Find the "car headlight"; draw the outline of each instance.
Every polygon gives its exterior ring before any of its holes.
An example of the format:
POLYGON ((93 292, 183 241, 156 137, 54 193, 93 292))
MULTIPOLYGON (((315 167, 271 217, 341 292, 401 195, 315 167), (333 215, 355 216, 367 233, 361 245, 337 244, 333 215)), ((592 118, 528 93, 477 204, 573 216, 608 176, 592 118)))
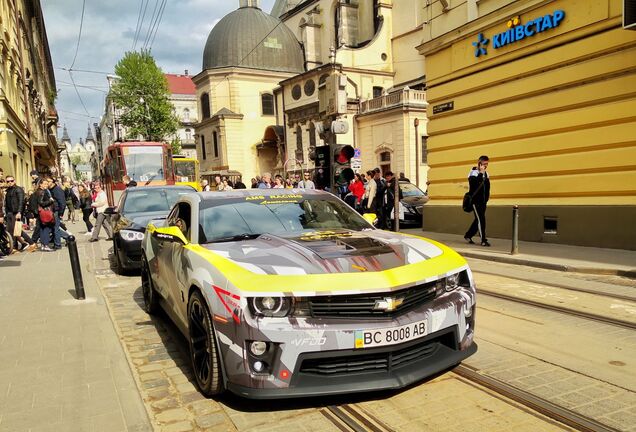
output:
POLYGON ((467 287, 470 286, 470 283, 467 272, 465 270, 439 279, 436 284, 436 295, 440 295, 445 292, 449 292, 454 290, 461 286, 467 287))
POLYGON ((119 233, 120 236, 123 240, 128 241, 143 240, 144 236, 144 233, 142 232, 130 230, 120 230, 119 233))
POLYGON ((290 297, 282 297, 268 296, 266 297, 260 297, 250 298, 248 303, 252 312, 255 316, 274 317, 284 317, 288 315, 291 310, 292 302, 290 297))

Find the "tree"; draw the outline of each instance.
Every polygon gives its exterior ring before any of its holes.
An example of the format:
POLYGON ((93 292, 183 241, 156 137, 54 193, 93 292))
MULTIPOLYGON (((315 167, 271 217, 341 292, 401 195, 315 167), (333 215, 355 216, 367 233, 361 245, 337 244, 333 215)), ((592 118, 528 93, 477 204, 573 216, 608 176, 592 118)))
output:
POLYGON ((171 147, 172 153, 173 155, 177 155, 181 154, 182 146, 179 136, 176 136, 171 142, 171 147))
POLYGON ((115 67, 115 73, 120 77, 113 86, 110 95, 117 107, 122 109, 121 122, 128 130, 129 138, 134 138, 140 135, 149 141, 164 141, 176 132, 179 124, 168 98, 169 94, 166 78, 161 70, 156 64, 153 57, 146 51, 139 52, 127 52, 115 67))

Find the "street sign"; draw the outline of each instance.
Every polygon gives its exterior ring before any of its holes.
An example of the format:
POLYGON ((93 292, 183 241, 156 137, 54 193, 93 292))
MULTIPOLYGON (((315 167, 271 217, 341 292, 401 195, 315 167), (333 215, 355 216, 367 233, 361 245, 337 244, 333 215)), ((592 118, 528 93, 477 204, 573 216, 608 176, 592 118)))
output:
POLYGON ((354 151, 354 158, 358 158, 357 159, 361 158, 361 149, 357 148, 355 148, 354 151))

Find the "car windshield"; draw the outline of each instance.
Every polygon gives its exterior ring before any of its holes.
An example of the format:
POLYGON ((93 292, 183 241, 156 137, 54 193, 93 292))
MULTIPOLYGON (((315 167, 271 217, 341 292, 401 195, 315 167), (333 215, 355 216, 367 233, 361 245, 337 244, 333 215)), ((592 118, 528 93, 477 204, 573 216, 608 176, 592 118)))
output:
POLYGON ((178 199, 182 195, 193 192, 186 189, 160 189, 140 188, 139 190, 129 190, 121 212, 127 214, 134 213, 157 212, 168 212, 178 199))
POLYGON ((220 202, 215 200, 208 203, 207 207, 203 203, 200 212, 201 243, 206 243, 230 239, 250 238, 260 234, 269 233, 278 235, 295 232, 322 230, 351 230, 358 231, 371 228, 370 224, 347 205, 334 197, 307 197, 300 195, 288 195, 256 196, 250 196, 225 200, 220 202))
POLYGON ((195 181, 195 162, 175 159, 174 162, 174 173, 177 177, 177 181, 195 181))
POLYGON ((399 185, 403 195, 403 197, 414 196, 425 196, 424 192, 417 187, 413 184, 409 183, 400 183, 399 185))
MULTIPOLYGON (((134 181, 143 182, 154 180, 164 180, 163 159, 163 155, 159 152, 157 153, 153 152, 144 153, 140 152, 131 152, 124 155, 124 157, 126 172, 134 181)), ((156 148, 160 151, 161 151, 161 148, 156 148)))

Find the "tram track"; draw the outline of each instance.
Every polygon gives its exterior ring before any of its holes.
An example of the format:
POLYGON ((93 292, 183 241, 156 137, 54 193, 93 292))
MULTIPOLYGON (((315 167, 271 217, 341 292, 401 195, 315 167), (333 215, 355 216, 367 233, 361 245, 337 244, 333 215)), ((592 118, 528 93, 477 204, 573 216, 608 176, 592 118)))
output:
POLYGON ((512 276, 496 272, 480 270, 474 270, 473 273, 478 274, 484 274, 492 276, 503 277, 509 279, 543 285, 548 285, 551 287, 561 288, 569 291, 578 292, 600 296, 618 300, 629 301, 636 302, 636 296, 630 296, 608 292, 609 291, 598 291, 578 287, 574 287, 568 284, 551 282, 548 284, 545 282, 538 281, 529 277, 526 278, 517 276, 512 276))
POLYGON ((636 329, 636 323, 604 316, 587 312, 575 310, 532 300, 521 298, 483 289, 478 289, 478 295, 484 295, 534 307, 553 311, 582 318, 632 330, 636 329))
POLYGON ((330 405, 319 410, 324 416, 343 432, 396 432, 395 430, 365 410, 357 404, 346 404, 342 405, 330 405))
POLYGON ((459 376, 462 381, 472 385, 476 384, 479 386, 487 388, 508 399, 512 400, 534 412, 567 426, 583 432, 618 432, 618 430, 588 417, 558 405, 494 378, 481 374, 476 370, 468 366, 462 364, 453 369, 453 373, 459 376))

